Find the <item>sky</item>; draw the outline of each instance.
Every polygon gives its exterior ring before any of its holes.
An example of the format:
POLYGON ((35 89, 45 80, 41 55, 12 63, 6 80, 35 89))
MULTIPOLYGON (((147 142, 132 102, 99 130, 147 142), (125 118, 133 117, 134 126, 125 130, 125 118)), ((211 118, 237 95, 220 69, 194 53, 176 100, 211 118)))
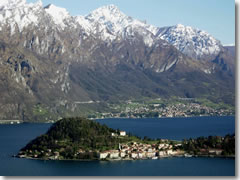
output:
MULTIPOLYGON (((102 6, 112 4, 116 5, 121 11, 127 15, 140 20, 146 20, 148 24, 151 24, 158 27, 170 26, 175 25, 180 23, 181 24, 194 27, 206 31, 222 42, 223 45, 230 44, 235 44, 235 0, 42 0, 44 6, 49 4, 53 4, 57 6, 66 8, 72 16, 81 15, 86 15, 95 9, 102 6)), ((27 0, 27 2, 35 2, 38 0, 27 0)))

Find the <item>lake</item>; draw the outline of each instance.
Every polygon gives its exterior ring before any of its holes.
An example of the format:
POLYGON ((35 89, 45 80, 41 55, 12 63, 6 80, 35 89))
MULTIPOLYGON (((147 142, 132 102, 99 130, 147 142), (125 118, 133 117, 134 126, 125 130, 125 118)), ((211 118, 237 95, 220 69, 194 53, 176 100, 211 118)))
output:
MULTIPOLYGON (((227 158, 186 158, 182 157, 166 158, 157 160, 116 161, 112 162, 88 161, 83 162, 79 161, 49 161, 22 159, 10 157, 15 154, 31 140, 47 131, 51 124, 44 124, 22 123, 24 124, 8 125, 0 125, 0 176, 47 176, 103 176, 235 176, 235 159, 227 158)), ((160 118, 138 119, 104 119, 96 120, 99 122, 113 128, 118 128, 142 137, 147 136, 153 138, 171 139, 180 140, 186 138, 202 136, 217 135, 223 136, 229 133, 231 134, 235 132, 235 118, 232 116, 228 116, 224 117, 204 117, 182 118, 160 118)))
POLYGON ((125 131, 130 132, 141 137, 147 136, 153 138, 157 138, 177 140, 182 140, 185 138, 193 138, 203 136, 215 135, 224 136, 229 133, 235 133, 235 120, 233 116, 226 116, 222 117, 205 117, 171 118, 155 118, 133 119, 104 119, 96 120, 102 124, 105 124, 114 129, 118 128, 125 131))

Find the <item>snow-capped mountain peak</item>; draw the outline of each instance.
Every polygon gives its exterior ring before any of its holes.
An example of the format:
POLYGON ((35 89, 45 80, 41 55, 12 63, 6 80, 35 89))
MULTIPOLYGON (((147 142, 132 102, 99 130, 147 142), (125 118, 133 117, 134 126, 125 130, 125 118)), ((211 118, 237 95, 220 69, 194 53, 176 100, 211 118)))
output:
POLYGON ((89 21, 93 23, 97 23, 96 22, 104 26, 101 27, 104 28, 105 28, 113 34, 115 34, 120 31, 128 25, 132 20, 131 18, 127 16, 123 13, 114 5, 107 5, 109 6, 104 6, 97 9, 93 11, 88 15, 85 18, 89 21))
POLYGON ((6 24, 10 29, 11 35, 17 32, 21 32, 30 25, 38 27, 41 25, 44 27, 50 26, 59 30, 63 30, 67 27, 75 29, 81 26, 83 31, 90 36, 90 34, 100 38, 105 41, 112 41, 118 39, 133 39, 138 38, 142 39, 147 46, 152 46, 157 40, 162 39, 173 45, 181 52, 193 58, 200 59, 205 56, 216 55, 220 52, 222 46, 220 42, 206 32, 204 31, 180 24, 174 26, 159 28, 128 16, 119 10, 119 8, 113 4, 101 7, 92 11, 88 16, 71 16, 65 8, 58 7, 52 4, 45 7, 43 7, 41 0, 35 3, 26 3, 26 0, 0 0, 0 32, 6 24))
POLYGON ((179 50, 185 54, 193 58, 200 59, 204 57, 205 56, 213 55, 217 55, 220 51, 221 47, 221 42, 206 32, 198 29, 193 28, 189 26, 185 26, 181 24, 178 24, 174 26, 160 28, 158 34, 157 32, 157 36, 164 40, 165 40, 174 46, 179 50))
POLYGON ((95 9, 97 10, 93 10, 90 14, 85 17, 88 19, 98 19, 102 21, 106 20, 111 21, 112 21, 112 18, 117 19, 121 19, 126 18, 126 15, 119 10, 118 7, 112 4, 110 5, 105 6, 95 9))
POLYGON ((103 40, 104 39, 108 39, 112 40, 118 38, 116 37, 121 37, 125 38, 134 36, 134 30, 143 35, 144 41, 147 45, 151 45, 153 41, 154 40, 150 37, 153 35, 157 32, 157 28, 153 26, 149 25, 148 25, 144 22, 138 20, 126 15, 122 12, 121 12, 117 6, 111 4, 111 5, 104 6, 97 9, 91 12, 89 15, 85 16, 85 19, 89 21, 89 23, 97 25, 98 23, 99 27, 98 25, 99 32, 101 32, 103 40))
POLYGON ((55 24, 59 25, 63 28, 66 27, 66 23, 65 25, 64 20, 71 17, 68 11, 64 8, 58 7, 52 4, 50 4, 44 8, 47 13, 52 17, 55 24))

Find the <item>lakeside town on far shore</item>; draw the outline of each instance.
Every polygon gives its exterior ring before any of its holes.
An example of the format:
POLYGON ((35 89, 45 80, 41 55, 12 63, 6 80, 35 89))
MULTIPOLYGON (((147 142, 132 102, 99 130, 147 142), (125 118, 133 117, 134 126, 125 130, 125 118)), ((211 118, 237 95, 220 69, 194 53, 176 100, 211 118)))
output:
POLYGON ((184 98, 178 99, 173 102, 169 101, 171 102, 166 102, 160 98, 149 101, 144 101, 146 102, 128 100, 123 102, 119 104, 108 104, 108 106, 111 110, 108 112, 96 112, 87 116, 91 119, 115 118, 149 118, 180 117, 184 117, 207 116, 226 116, 235 114, 234 108, 226 105, 225 104, 217 105, 208 101, 203 100, 199 100, 192 98, 184 98))
MULTIPOLYGON (((99 106, 98 110, 88 111, 83 114, 73 114, 73 116, 82 116, 92 120, 96 119, 115 118, 167 118, 188 117, 211 116, 235 116, 235 107, 227 104, 221 103, 216 104, 206 99, 186 98, 174 97, 176 98, 164 99, 158 98, 154 99, 142 100, 126 100, 114 103, 97 101, 93 101, 75 102, 75 106, 99 106)), ((38 122, 53 123, 63 118, 64 117, 58 116, 53 116, 46 114, 49 110, 48 108, 37 104, 34 108, 34 112, 42 115, 38 122)), ((19 117, 4 118, 2 117, 0 124, 18 124, 24 122, 35 122, 30 119, 26 120, 18 119, 19 117)), ((70 115, 68 113, 67 117, 70 115)))

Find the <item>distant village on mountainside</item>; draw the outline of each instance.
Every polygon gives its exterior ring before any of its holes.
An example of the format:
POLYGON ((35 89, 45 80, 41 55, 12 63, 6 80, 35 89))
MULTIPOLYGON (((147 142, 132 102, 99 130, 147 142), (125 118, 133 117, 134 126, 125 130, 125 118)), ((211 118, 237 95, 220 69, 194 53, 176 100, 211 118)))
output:
MULTIPOLYGON (((182 117, 205 116, 219 116, 234 115, 235 111, 234 107, 223 103, 221 104, 215 104, 205 99, 185 98, 171 98, 167 100, 159 98, 155 99, 146 101, 136 101, 129 100, 116 104, 107 104, 111 112, 95 112, 92 114, 90 113, 87 117, 91 119, 112 118, 151 118, 172 117, 182 117)), ((90 103, 95 103, 93 102, 87 102, 90 103)))

